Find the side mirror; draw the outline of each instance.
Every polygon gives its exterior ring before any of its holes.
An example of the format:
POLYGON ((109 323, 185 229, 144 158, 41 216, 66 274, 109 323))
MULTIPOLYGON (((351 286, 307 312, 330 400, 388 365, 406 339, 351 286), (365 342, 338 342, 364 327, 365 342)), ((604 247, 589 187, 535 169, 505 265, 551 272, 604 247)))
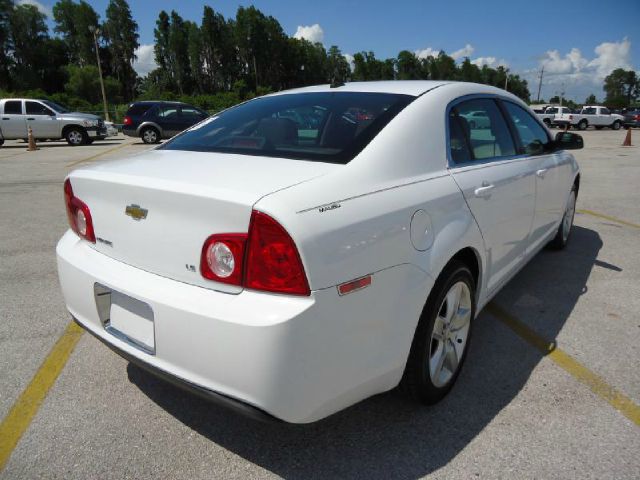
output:
POLYGON ((582 149, 584 146, 583 138, 579 135, 571 132, 557 132, 555 139, 556 148, 559 150, 571 150, 582 149))

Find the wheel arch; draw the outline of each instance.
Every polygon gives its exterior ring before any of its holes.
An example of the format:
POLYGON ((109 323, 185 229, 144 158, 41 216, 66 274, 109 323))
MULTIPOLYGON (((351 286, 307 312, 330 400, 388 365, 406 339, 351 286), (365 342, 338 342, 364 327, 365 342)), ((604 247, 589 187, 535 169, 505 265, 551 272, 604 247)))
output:
POLYGON ((157 123, 149 121, 147 121, 142 123, 137 127, 137 135, 140 136, 145 128, 151 127, 156 129, 161 137, 163 134, 163 129, 157 123))
POLYGON ((63 127, 62 132, 62 137, 65 138, 69 130, 73 128, 77 128, 81 130, 86 133, 86 129, 84 126, 77 124, 68 124, 63 127))

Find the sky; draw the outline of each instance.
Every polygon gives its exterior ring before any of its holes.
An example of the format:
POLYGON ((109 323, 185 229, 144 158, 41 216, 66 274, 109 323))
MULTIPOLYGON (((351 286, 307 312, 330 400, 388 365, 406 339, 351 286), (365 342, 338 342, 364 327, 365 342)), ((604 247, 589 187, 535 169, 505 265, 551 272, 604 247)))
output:
MULTIPOLYGON (((428 0, 365 1, 345 0, 284 0, 226 1, 164 0, 158 3, 147 0, 129 0, 133 15, 139 25, 140 47, 135 68, 141 75, 153 68, 153 31, 159 11, 175 9, 183 18, 200 23, 204 4, 208 4, 227 18, 234 16, 238 6, 252 5, 278 20, 287 34, 322 42, 327 48, 336 44, 347 57, 359 51, 373 51, 377 58, 395 57, 399 51, 407 49, 422 57, 442 49, 461 62, 467 55, 475 64, 504 65, 528 80, 532 98, 536 99, 539 71, 544 66, 542 97, 546 99, 563 91, 566 98, 582 103, 591 92, 599 99, 603 98, 602 84, 605 76, 616 68, 640 70, 640 0, 583 0, 571 2, 544 0, 449 0, 445 2, 428 0)), ((19 0, 18 3, 33 3, 50 16, 53 0, 19 0)), ((87 0, 103 18, 109 0, 87 0)))

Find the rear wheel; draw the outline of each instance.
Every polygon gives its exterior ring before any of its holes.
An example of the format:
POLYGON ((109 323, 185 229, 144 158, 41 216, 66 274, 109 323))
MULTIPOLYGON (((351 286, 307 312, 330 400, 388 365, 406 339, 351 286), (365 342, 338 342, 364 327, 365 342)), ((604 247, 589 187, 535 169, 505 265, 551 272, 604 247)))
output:
POLYGON ((575 185, 574 185, 571 191, 563 217, 555 237, 549 244, 551 248, 559 250, 566 247, 572 229, 575 213, 575 209, 577 197, 577 191, 575 185))
POLYGON ((158 131, 153 127, 145 127, 141 132, 141 137, 144 143, 149 144, 153 144, 158 143, 160 139, 160 135, 158 131))
POLYGON ((588 122, 585 120, 581 120, 578 124, 577 126, 579 130, 586 130, 588 126, 588 122))
POLYGON ((612 125, 611 128, 614 130, 619 130, 621 127, 621 122, 616 120, 612 125))
POLYGON ((415 400, 428 404, 436 403, 446 395, 456 381, 466 356, 471 335, 471 323, 475 313, 475 283, 469 268, 461 262, 454 260, 443 271, 430 294, 418 324, 401 384, 400 389, 415 400))
POLYGON ((65 134, 65 138, 68 144, 72 146, 77 146, 85 144, 87 142, 88 136, 86 132, 83 128, 79 127, 72 127, 67 129, 65 134))

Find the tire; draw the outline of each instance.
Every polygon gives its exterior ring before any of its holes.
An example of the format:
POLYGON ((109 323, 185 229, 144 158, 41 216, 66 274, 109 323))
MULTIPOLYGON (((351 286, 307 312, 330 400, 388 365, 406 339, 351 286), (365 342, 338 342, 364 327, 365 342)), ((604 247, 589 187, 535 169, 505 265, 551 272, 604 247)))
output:
POLYGON ((0 139, 0 145, 1 147, 4 143, 4 139, 0 139))
POLYGON ((574 184, 571 190, 568 202, 563 217, 556 234, 549 244, 549 247, 556 250, 561 250, 565 248, 568 243, 573 224, 575 213, 575 208, 577 197, 577 190, 574 184))
POLYGON ((549 128, 551 128, 551 121, 549 119, 545 118, 544 120, 543 118, 543 123, 549 128))
POLYGON ((585 120, 581 120, 578 124, 577 126, 578 130, 582 130, 580 131, 586 130, 588 126, 588 122, 585 120))
POLYGON ((456 260, 452 260, 440 275, 431 292, 418 322, 404 374, 399 387, 401 391, 411 398, 425 404, 434 404, 441 400, 452 388, 462 368, 470 343, 473 319, 475 315, 475 282, 471 272, 466 265, 456 260), (458 303, 457 310, 449 306, 458 303), (461 293, 456 299, 455 291, 461 293))
POLYGON ((87 133, 83 128, 79 127, 72 127, 67 129, 65 133, 65 138, 67 142, 70 146, 78 146, 86 144, 88 137, 87 133))
POLYGON ((621 127, 621 122, 619 121, 614 121, 614 122, 611 126, 612 129, 615 130, 619 130, 621 127))
POLYGON ((160 135, 157 129, 153 127, 146 127, 141 130, 140 136, 144 143, 149 144, 154 144, 159 143, 160 139, 160 135))

